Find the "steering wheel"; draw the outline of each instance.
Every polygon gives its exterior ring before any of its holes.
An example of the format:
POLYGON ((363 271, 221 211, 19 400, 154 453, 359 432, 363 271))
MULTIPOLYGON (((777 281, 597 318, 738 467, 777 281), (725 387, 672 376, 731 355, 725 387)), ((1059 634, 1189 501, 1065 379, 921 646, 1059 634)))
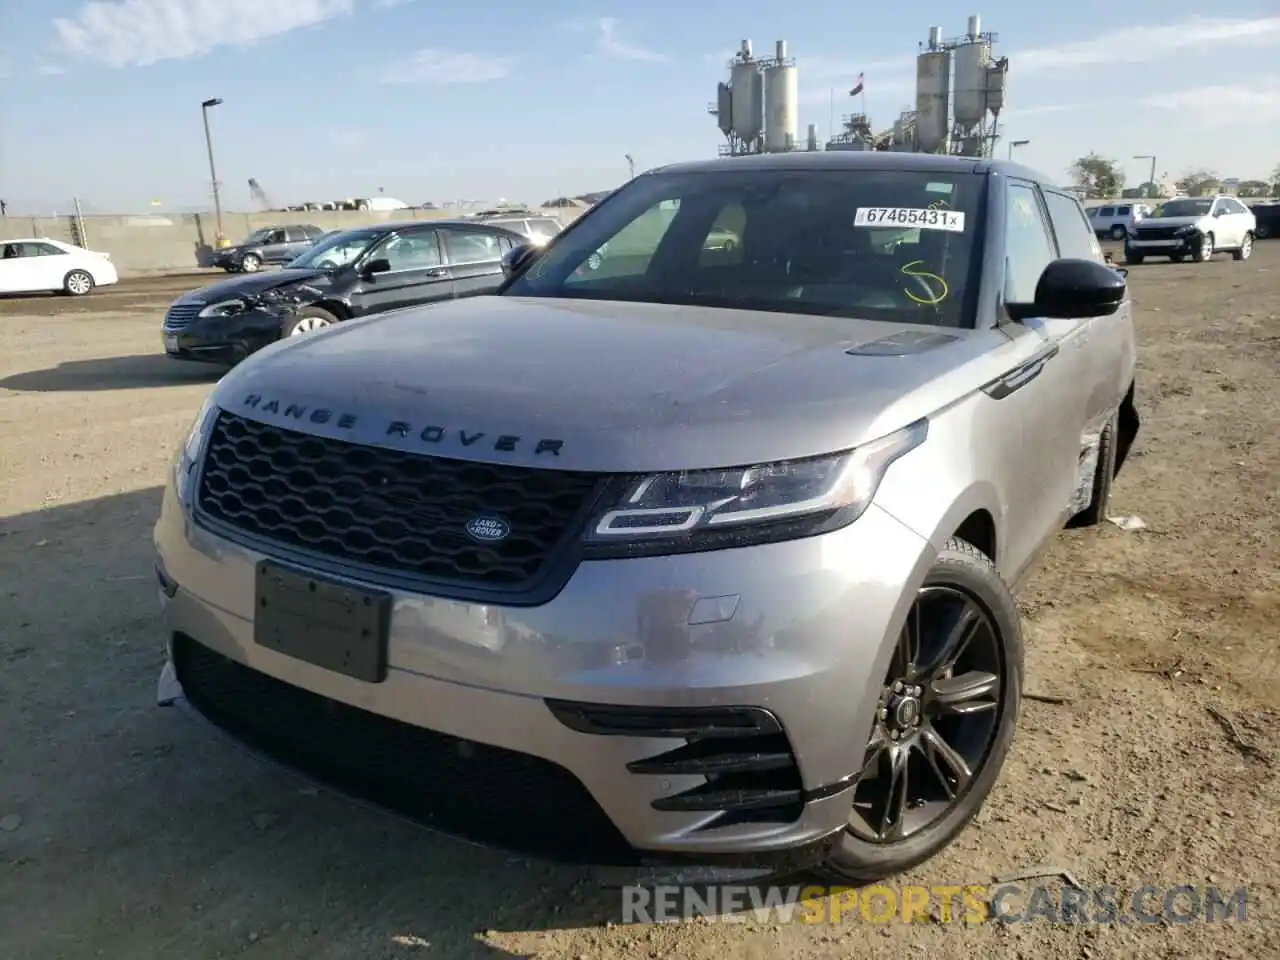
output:
POLYGON ((339 264, 334 261, 327 259, 323 259, 315 266, 319 269, 325 270, 338 268, 339 264))

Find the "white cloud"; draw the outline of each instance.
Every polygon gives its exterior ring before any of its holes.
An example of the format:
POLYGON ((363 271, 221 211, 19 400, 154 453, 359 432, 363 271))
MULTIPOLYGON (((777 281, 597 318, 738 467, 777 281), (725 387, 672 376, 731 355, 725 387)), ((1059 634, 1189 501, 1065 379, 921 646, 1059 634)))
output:
POLYGON ((374 9, 391 9, 403 6, 415 1, 413 0, 372 0, 372 5, 374 9))
POLYGON ((666 54, 633 45, 622 38, 620 34, 620 21, 613 17, 603 17, 595 22, 598 31, 597 48, 599 52, 611 58, 654 63, 666 62, 670 59, 666 54))
POLYGON ((55 76, 64 74, 65 70, 60 66, 54 63, 47 61, 39 61, 36 65, 36 72, 41 75, 46 76, 55 76))
POLYGON ((381 80, 386 83, 455 84, 485 83, 502 79, 510 75, 515 61, 511 58, 462 52, 451 52, 434 49, 423 49, 408 58, 390 65, 381 73, 381 80))
POLYGON ((1203 51, 1216 44, 1219 53, 1248 45, 1280 45, 1280 17, 1252 18, 1208 18, 1198 17, 1171 24, 1129 27, 1111 31, 1088 40, 1022 50, 1009 55, 1016 73, 1059 68, 1074 69, 1089 65, 1152 62, 1184 50, 1203 51))
POLYGON ((143 66, 166 60, 198 57, 224 46, 244 46, 328 21, 352 12, 356 0, 91 0, 70 17, 54 19, 53 25, 63 47, 70 52, 114 67, 143 66))
POLYGON ((1149 97, 1142 104, 1151 108, 1170 110, 1192 115, 1197 124, 1218 126, 1251 124, 1280 121, 1280 77, 1271 76, 1258 79, 1248 86, 1203 86, 1169 94, 1149 97))
POLYGON ((1040 105, 1022 108, 1014 108, 1003 111, 1001 115, 1002 119, 1017 118, 1022 118, 1073 111, 1085 108, 1088 104, 1076 103, 1070 104, 1052 104, 1040 105))

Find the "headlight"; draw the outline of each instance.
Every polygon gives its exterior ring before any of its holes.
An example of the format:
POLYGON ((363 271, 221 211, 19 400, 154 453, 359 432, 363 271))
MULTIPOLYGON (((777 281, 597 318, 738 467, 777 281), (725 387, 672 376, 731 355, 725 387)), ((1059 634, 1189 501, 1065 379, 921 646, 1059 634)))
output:
POLYGON ((191 482, 210 428, 217 412, 217 408, 210 397, 205 400, 192 424, 174 461, 174 486, 180 502, 185 505, 189 502, 191 482))
POLYGON ((243 311, 247 305, 245 300, 236 298, 211 304, 202 309, 198 315, 201 318, 232 316, 243 311))
POLYGON ((871 503, 888 466, 925 441, 929 422, 923 419, 899 431, 852 450, 817 457, 725 469, 656 474, 632 481, 619 499, 594 517, 585 538, 595 545, 668 541, 696 542, 722 531, 741 537, 774 523, 778 540, 846 525, 862 514, 871 503), (797 530, 786 521, 813 521, 818 528, 797 530))
POLYGON ((1184 236, 1194 232, 1197 230, 1197 226, 1193 224, 1185 225, 1180 227, 1175 230, 1175 236, 1184 236))

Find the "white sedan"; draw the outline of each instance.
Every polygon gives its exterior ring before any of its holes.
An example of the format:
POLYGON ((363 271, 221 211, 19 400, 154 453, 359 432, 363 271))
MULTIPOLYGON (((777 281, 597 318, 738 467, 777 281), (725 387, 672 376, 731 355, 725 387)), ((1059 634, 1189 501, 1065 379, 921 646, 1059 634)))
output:
POLYGON ((0 241, 0 294, 57 291, 73 296, 86 296, 97 286, 111 285, 118 282, 118 273, 108 254, 88 250, 56 240, 42 239, 19 239, 0 241))

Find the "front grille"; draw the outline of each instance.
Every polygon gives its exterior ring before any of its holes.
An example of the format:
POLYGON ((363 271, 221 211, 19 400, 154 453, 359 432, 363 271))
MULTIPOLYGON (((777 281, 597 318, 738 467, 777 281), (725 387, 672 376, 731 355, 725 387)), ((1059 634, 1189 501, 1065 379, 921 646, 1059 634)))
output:
POLYGON ((532 587, 575 532, 582 513, 592 505, 599 475, 461 461, 372 447, 306 434, 239 417, 223 411, 212 429, 202 473, 198 505, 206 516, 244 533, 358 566, 373 575, 385 570, 442 585, 452 584, 515 594, 532 587), (465 532, 469 519, 495 516, 507 522, 510 533, 498 542, 478 542, 465 532))
POLYGON ((1140 240, 1166 240, 1176 238, 1178 227, 1137 227, 1137 238, 1140 240))
POLYGON ((204 305, 200 304, 175 303, 168 309, 163 322, 164 330, 179 330, 184 328, 197 318, 204 305))
POLYGON ((685 740, 684 744, 661 754, 629 763, 626 768, 633 774, 670 778, 681 776, 704 776, 706 781, 685 791, 653 800, 651 806, 658 811, 716 813, 700 830, 746 823, 794 823, 802 814, 806 797, 797 761, 783 728, 771 712, 755 707, 648 708, 547 701, 556 717, 571 729, 585 734, 685 740))
POLYGON ((173 642, 173 664, 186 698, 207 719, 253 749, 338 790, 441 831, 475 842, 547 859, 589 864, 627 866, 636 863, 635 853, 578 779, 561 766, 523 753, 464 740, 367 712, 276 680, 229 659, 178 633, 173 642))

